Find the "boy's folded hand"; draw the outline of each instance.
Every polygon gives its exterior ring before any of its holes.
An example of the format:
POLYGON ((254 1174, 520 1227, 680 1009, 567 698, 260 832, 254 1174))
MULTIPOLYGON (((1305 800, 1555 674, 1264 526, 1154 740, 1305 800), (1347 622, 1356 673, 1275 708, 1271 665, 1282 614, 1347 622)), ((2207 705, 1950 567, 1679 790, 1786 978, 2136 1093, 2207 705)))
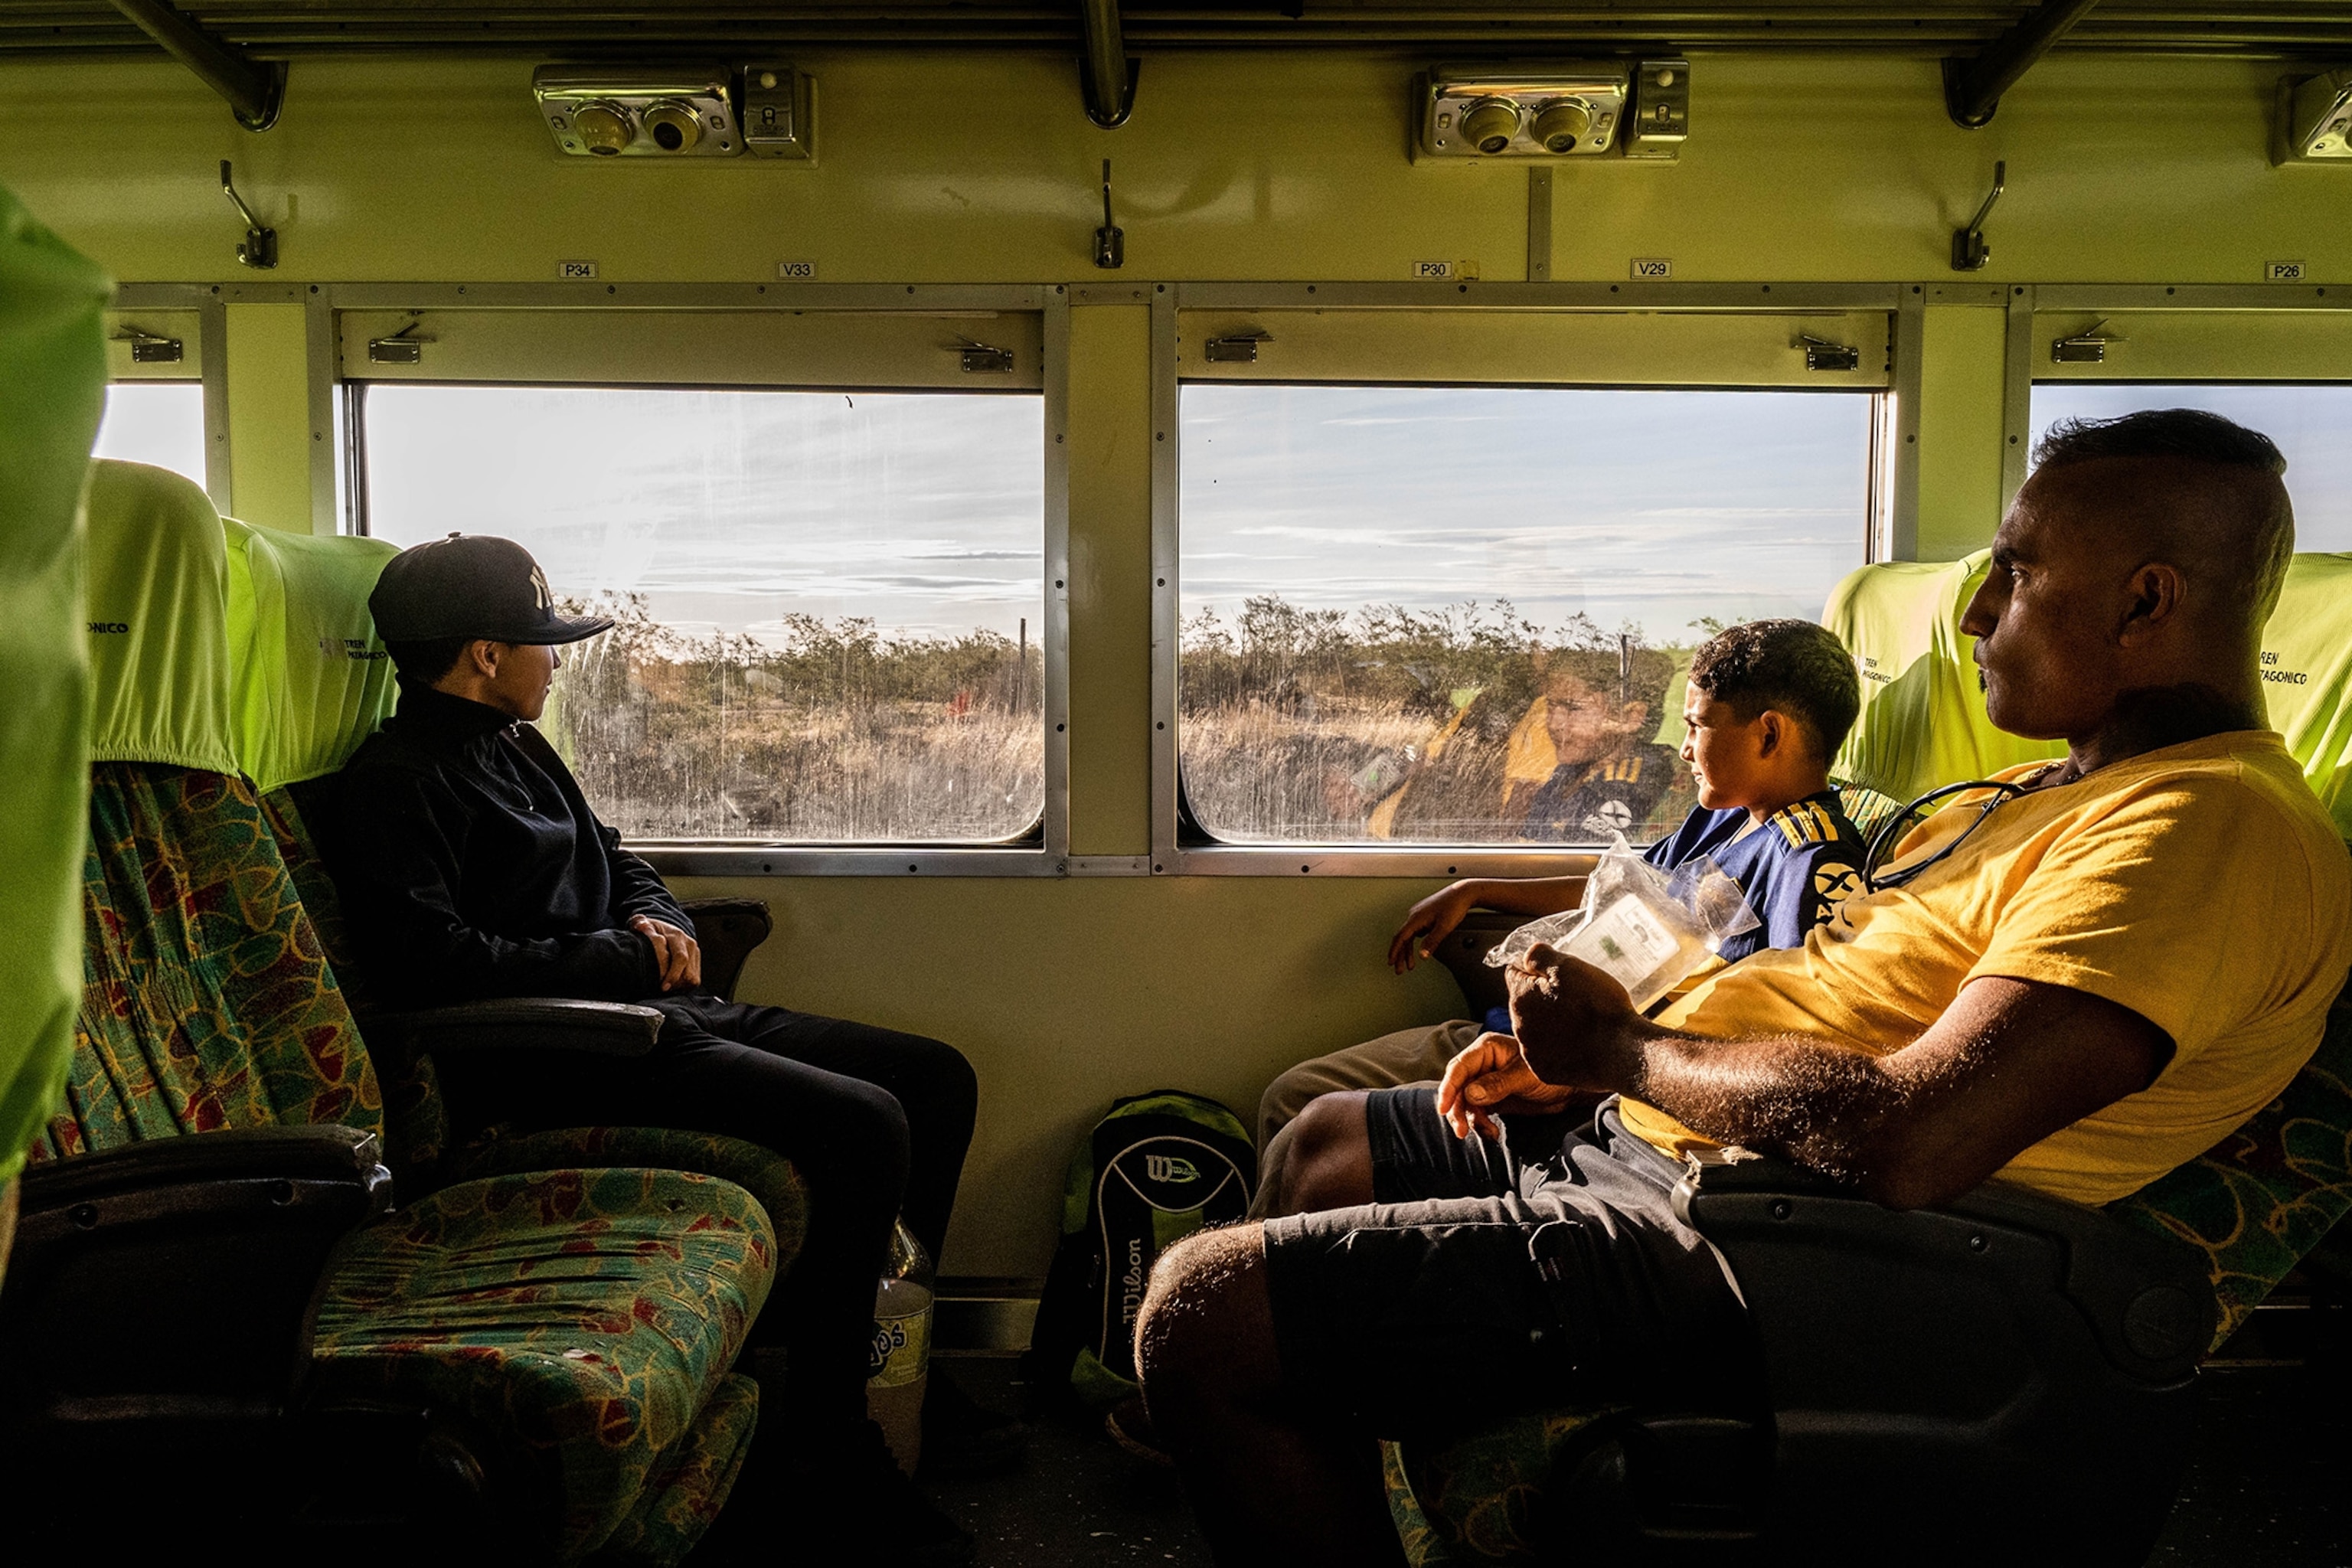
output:
POLYGON ((1388 957, 1393 970, 1401 973, 1412 969, 1418 959, 1431 956, 1437 944, 1456 929, 1475 903, 1477 889, 1466 880, 1450 885, 1414 904, 1391 941, 1388 957))

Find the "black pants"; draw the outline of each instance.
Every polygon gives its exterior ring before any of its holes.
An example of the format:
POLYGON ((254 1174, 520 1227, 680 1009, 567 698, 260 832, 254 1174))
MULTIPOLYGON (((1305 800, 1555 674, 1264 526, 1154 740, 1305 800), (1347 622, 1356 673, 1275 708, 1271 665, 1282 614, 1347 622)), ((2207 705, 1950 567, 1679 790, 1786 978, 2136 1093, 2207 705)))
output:
POLYGON ((752 1345, 782 1345, 788 1351, 787 1413, 819 1426, 862 1416, 875 1292, 892 1226, 898 1215, 938 1260, 976 1116, 977 1078, 960 1051, 927 1037, 779 1008, 699 997, 650 999, 667 1018, 653 1051, 635 1058, 538 1052, 452 1059, 443 1075, 454 1112, 464 1126, 511 1121, 530 1126, 658 1125, 738 1137, 791 1159, 809 1188, 809 1223, 803 1247, 751 1333, 752 1345))

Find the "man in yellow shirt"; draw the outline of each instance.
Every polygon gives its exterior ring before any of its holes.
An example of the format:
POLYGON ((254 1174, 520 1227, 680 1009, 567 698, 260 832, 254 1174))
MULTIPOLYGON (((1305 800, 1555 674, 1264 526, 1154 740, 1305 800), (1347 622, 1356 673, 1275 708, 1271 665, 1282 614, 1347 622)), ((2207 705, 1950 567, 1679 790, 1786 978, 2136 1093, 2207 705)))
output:
POLYGON ((1676 1151, 1714 1140, 1793 1159, 1895 1207, 1940 1204, 1994 1176, 2091 1205, 2126 1194, 2213 1143, 2280 1090, 2311 1055, 2352 955, 2352 860, 2277 736, 2264 729, 2258 640, 2294 548, 2283 461, 2268 439, 2209 415, 2173 409, 2059 427, 1997 534, 1990 572, 1966 615, 1993 721, 2014 734, 2066 741, 2069 753, 1962 794, 1904 839, 1866 893, 1797 949, 1761 952, 1713 974, 1651 1021, 1601 973, 1541 947, 1510 973, 1515 1035, 1486 1035, 1454 1060, 1439 1090, 1390 1090, 1366 1100, 1364 1147, 1331 1163, 1312 1204, 1346 1205, 1197 1236, 1163 1257, 1138 1324, 1145 1400, 1223 1563, 1400 1561, 1382 1504, 1374 1440, 1542 1405, 1640 1393, 1661 1398, 1753 1385, 1757 1373, 1738 1295, 1711 1249, 1672 1214, 1676 1151), (1618 1095, 1577 1131, 1539 1115, 1578 1091, 1618 1095))

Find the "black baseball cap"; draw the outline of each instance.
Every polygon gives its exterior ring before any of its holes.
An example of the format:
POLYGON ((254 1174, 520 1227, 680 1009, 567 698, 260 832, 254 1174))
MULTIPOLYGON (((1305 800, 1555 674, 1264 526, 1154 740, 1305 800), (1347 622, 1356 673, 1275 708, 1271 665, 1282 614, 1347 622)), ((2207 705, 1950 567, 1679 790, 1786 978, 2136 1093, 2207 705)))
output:
POLYGON ((386 563, 368 602, 379 636, 387 642, 423 642, 458 637, 530 645, 568 644, 602 633, 614 625, 609 616, 569 617, 556 614, 544 575, 528 551, 509 539, 453 532, 446 538, 408 548, 386 563))

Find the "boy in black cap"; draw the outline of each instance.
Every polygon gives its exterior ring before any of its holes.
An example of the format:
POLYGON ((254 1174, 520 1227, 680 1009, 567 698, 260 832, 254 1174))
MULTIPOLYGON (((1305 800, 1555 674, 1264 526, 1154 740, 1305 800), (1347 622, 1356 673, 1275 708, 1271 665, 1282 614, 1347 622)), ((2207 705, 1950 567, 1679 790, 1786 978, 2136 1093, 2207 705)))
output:
MULTIPOLYGON (((935 1040, 775 1007, 730 1003, 702 992, 695 929, 656 872, 597 820, 566 766, 536 729, 563 646, 608 630, 608 618, 561 616, 530 552, 507 539, 457 534, 407 550, 386 564, 369 604, 401 682, 398 710, 349 761, 328 850, 373 1002, 394 1008, 428 1007, 488 997, 542 996, 647 1003, 666 1015, 654 1051, 641 1058, 543 1053, 442 1063, 452 1097, 474 1120, 552 1126, 630 1122, 740 1136, 792 1159, 811 1190, 803 1250, 751 1338, 789 1351, 782 1408, 762 1423, 762 1460, 786 1460, 790 1526, 827 1548, 826 1562, 929 1563, 968 1561, 971 1539, 901 1479, 864 1407, 876 1286, 898 1215, 938 1258, 974 1122, 977 1079, 961 1053, 935 1040)), ((926 1410, 928 1459, 1004 1447, 1007 1435, 935 1375, 926 1410)))

